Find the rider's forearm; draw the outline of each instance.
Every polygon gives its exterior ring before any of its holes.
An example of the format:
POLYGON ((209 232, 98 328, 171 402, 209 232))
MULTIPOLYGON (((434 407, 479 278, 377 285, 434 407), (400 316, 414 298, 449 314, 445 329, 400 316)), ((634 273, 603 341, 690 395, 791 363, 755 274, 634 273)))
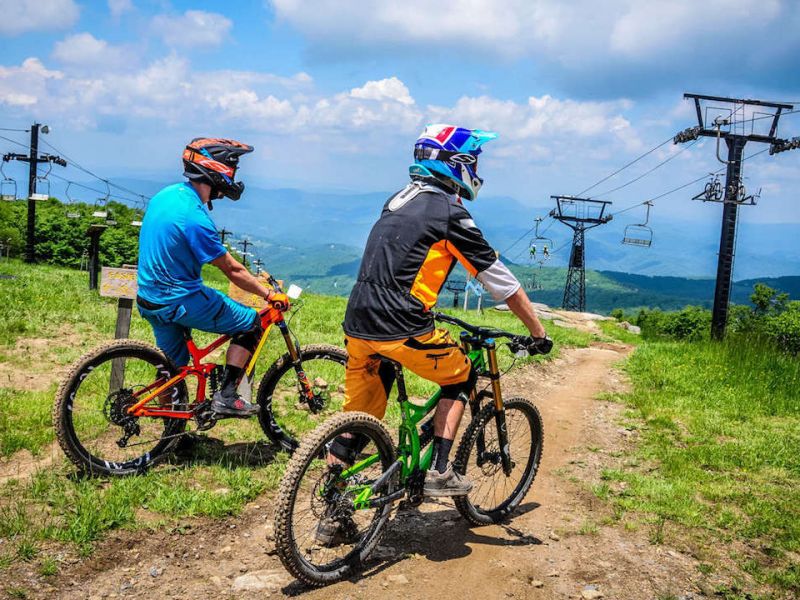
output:
POLYGON ((243 265, 239 264, 231 269, 226 275, 230 281, 243 290, 254 294, 268 301, 271 291, 259 282, 259 280, 248 271, 243 265))
POLYGON ((546 332, 544 328, 536 315, 532 305, 524 290, 520 287, 516 292, 505 300, 509 308, 525 325, 532 336, 541 338, 546 336, 546 332))

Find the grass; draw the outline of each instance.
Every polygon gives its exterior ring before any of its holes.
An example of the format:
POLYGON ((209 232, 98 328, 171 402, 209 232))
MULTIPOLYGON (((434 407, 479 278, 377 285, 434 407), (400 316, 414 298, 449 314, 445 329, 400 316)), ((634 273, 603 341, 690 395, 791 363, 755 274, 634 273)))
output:
POLYGON ((595 494, 606 497, 620 510, 648 514, 651 542, 662 543, 676 524, 699 534, 705 542, 731 549, 742 543, 749 547, 748 558, 738 560, 739 568, 759 583, 796 593, 800 592, 800 570, 792 559, 800 549, 800 364, 796 358, 744 340, 733 339, 725 343, 688 343, 660 342, 643 344, 626 364, 634 389, 625 399, 634 409, 642 424, 637 455, 622 468, 603 472, 605 482, 626 482, 625 490, 616 494, 613 487, 597 486, 595 494))
MULTIPOLYGON (((19 562, 32 561, 43 576, 57 573, 58 565, 50 552, 54 544, 87 556, 108 530, 176 526, 194 518, 221 518, 239 513, 247 502, 278 486, 287 457, 268 446, 257 422, 225 422, 199 437, 171 461, 141 476, 110 480, 74 478, 74 469, 60 458, 60 449, 54 448, 58 460, 51 466, 19 481, 11 480, 0 488, 0 574, 19 562)), ((4 298, 0 321, 0 367, 32 372, 48 383, 43 391, 29 390, 0 381, 0 456, 12 459, 21 449, 36 454, 47 450, 54 440, 50 412, 60 373, 87 351, 113 337, 117 303, 87 290, 87 273, 41 265, 33 267, 18 261, 0 261, 0 275, 13 275, 14 279, 0 279, 0 297, 4 298)), ((301 344, 320 343, 342 345, 341 322, 347 299, 304 294, 292 313, 291 325, 301 344)), ((521 332, 525 330, 512 314, 489 310, 483 313, 452 311, 469 322, 521 332)), ((557 346, 551 357, 522 360, 551 360, 563 346, 587 346, 594 338, 588 333, 546 325, 557 346)), ((282 338, 273 331, 256 369, 260 374, 287 349, 282 338)), ((134 312, 130 337, 153 343, 151 327, 134 312)), ((424 396, 435 389, 432 385, 408 373, 407 381, 410 393, 424 396)), ((225 279, 212 268, 203 273, 209 285, 227 290, 225 279)), ((305 429, 315 425, 305 413, 298 411, 294 417, 305 429)), ((500 350, 501 367, 508 368, 514 359, 508 351, 500 350)), ((209 342, 216 336, 197 332, 195 338, 199 346, 209 342)), ((389 402, 389 422, 397 419, 396 403, 389 402)))

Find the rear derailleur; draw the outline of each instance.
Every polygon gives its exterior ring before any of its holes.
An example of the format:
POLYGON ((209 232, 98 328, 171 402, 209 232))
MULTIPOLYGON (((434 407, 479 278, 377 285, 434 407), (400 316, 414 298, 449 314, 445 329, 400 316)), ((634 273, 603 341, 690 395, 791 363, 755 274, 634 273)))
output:
POLYGON ((125 388, 109 394, 104 405, 104 415, 109 422, 122 428, 123 430, 123 436, 115 442, 119 448, 126 448, 131 437, 139 435, 141 432, 137 417, 133 416, 128 413, 128 409, 135 404, 136 400, 131 389, 125 388))

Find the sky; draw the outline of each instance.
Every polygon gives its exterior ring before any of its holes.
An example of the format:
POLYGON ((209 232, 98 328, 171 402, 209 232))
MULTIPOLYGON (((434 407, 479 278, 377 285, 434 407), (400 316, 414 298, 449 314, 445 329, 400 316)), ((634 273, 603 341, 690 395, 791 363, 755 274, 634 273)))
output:
MULTIPOLYGON (((392 191, 405 184, 414 141, 426 123, 442 122, 497 131, 500 137, 486 146, 482 157, 483 197, 510 196, 530 205, 545 206, 551 194, 576 194, 696 121, 693 105, 682 99, 683 92, 800 103, 800 3, 788 0, 572 0, 457 0, 435 3, 424 0, 242 0, 228 3, 166 0, 0 0, 0 128, 26 128, 35 120, 52 128, 43 140, 102 176, 167 181, 180 179, 180 155, 185 144, 195 136, 233 137, 254 145, 257 151, 243 160, 240 177, 259 186, 363 192, 392 191)), ((669 143, 590 191, 623 209, 725 166, 717 160, 714 140, 706 139, 689 147, 669 143), (641 179, 610 194, 603 194, 641 175, 641 179)), ((758 206, 741 210, 744 222, 800 223, 800 150, 772 156, 765 152, 744 164, 747 190, 763 192, 758 206)), ((690 201, 702 183, 656 202, 652 216, 718 220, 719 206, 690 201)), ((781 137, 800 136, 800 113, 784 116, 778 132, 781 137)), ((26 133, 0 131, 2 136, 25 142, 26 133)), ((6 165, 6 172, 22 179, 22 165, 6 165)), ((81 172, 53 167, 65 177, 83 178, 81 172)), ((0 138, 0 152, 20 149, 0 138)), ((750 142, 746 157, 766 147, 750 142)))

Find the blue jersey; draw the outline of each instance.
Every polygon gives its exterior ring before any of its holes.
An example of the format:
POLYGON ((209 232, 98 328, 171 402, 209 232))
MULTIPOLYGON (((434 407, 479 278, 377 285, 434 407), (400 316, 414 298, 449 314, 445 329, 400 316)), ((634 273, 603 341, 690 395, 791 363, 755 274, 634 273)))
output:
POLYGON ((150 200, 140 231, 138 269, 138 294, 146 300, 155 303, 170 303, 199 290, 203 286, 201 276, 202 265, 212 261, 227 253, 206 206, 188 182, 167 186, 150 200))

